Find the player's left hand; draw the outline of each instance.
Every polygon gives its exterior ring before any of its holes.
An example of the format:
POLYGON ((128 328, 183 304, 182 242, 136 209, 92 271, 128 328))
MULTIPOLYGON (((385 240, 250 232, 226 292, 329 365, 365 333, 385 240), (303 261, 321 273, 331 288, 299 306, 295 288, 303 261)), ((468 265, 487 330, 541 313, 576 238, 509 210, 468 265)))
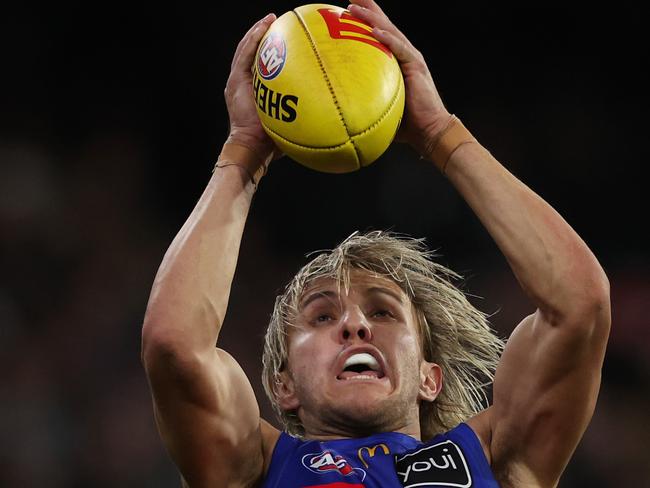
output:
POLYGON ((435 85, 423 55, 414 47, 408 39, 390 20, 374 0, 352 0, 348 8, 352 15, 364 21, 373 27, 373 35, 381 42, 389 47, 399 62, 404 77, 406 92, 405 113, 396 140, 410 144, 419 154, 425 155, 427 145, 446 127, 450 119, 450 114, 445 107, 435 85))

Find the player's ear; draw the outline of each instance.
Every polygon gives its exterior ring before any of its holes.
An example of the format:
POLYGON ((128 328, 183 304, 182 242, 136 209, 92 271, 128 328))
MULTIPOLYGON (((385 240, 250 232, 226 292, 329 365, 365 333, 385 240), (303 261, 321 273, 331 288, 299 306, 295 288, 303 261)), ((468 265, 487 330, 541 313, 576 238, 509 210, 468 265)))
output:
POLYGON ((292 411, 297 410, 299 406, 299 402, 295 392, 294 382, 289 372, 285 369, 275 376, 274 391, 280 408, 285 411, 292 411))
POLYGON ((438 364, 422 360, 420 368, 420 381, 418 398, 423 401, 433 402, 439 394, 442 388, 442 370, 438 364))

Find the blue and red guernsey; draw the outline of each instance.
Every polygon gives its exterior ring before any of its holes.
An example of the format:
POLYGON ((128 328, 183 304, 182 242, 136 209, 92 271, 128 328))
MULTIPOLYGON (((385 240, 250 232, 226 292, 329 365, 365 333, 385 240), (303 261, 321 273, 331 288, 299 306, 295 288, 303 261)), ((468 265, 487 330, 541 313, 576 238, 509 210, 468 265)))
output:
POLYGON ((455 428, 424 443, 405 434, 393 432, 383 433, 363 438, 322 441, 305 441, 282 433, 277 442, 263 488, 413 488, 436 487, 459 488, 498 488, 477 436, 467 424, 461 423, 455 428))

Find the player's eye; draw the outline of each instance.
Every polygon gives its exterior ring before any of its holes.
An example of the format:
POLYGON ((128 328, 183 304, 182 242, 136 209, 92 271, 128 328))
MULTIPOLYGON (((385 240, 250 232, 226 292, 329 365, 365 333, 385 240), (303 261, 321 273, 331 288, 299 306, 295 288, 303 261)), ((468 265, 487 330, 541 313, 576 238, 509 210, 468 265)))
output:
POLYGON ((393 317, 392 313, 388 310, 382 309, 381 309, 374 311, 372 315, 373 317, 382 318, 389 317, 393 317))

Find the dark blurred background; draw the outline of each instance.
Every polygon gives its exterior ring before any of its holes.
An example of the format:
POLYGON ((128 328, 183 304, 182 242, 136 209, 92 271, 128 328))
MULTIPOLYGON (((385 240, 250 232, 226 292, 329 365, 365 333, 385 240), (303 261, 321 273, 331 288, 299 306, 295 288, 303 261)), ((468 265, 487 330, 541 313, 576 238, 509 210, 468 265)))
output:
MULTIPOLYGON (((223 93, 234 48, 252 23, 270 11, 281 14, 301 3, 256 1, 224 6, 101 4, 2 7, 0 30, 0 487, 178 487, 178 475, 156 432, 148 387, 140 359, 140 329, 152 281, 165 251, 206 185, 228 129, 223 93)), ((647 163, 647 21, 636 11, 553 8, 441 7, 431 2, 383 2, 384 9, 425 55, 445 103, 495 156, 558 210, 589 244, 607 272, 612 286, 613 328, 603 375, 603 385, 594 418, 561 483, 561 487, 650 486, 649 425, 650 330, 645 315, 650 296, 647 185, 641 174, 647 163)), ((285 158, 274 163, 256 195, 245 233, 221 345, 238 359, 249 374, 265 416, 275 422, 259 381, 262 338, 275 296, 313 250, 332 247, 354 231, 382 228, 425 238, 444 263, 466 276, 461 284, 478 307, 492 315, 492 324, 505 335, 531 308, 493 242, 452 187, 408 148, 394 146, 363 172, 344 175, 318 174, 285 158)))

